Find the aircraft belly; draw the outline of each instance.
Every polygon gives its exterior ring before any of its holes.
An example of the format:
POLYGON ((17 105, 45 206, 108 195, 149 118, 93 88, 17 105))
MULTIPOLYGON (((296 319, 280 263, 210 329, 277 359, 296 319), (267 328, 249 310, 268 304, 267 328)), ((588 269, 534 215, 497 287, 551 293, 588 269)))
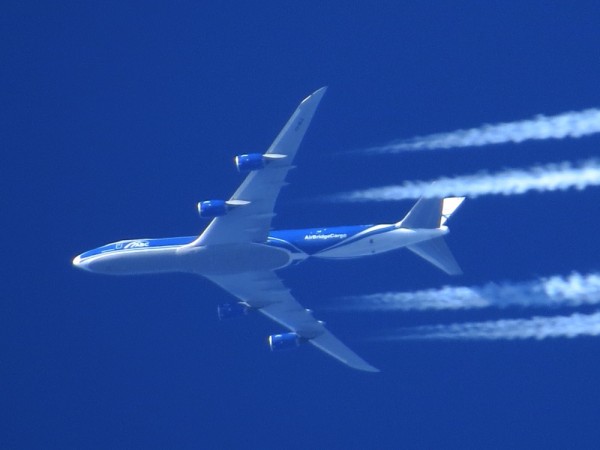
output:
POLYGON ((171 272, 180 270, 180 262, 175 253, 175 248, 167 249, 144 249, 129 251, 119 251, 108 254, 101 255, 86 262, 87 269, 93 272, 115 275, 128 275, 160 273, 171 272))
POLYGON ((406 229, 399 228, 365 237, 346 243, 342 243, 322 251, 312 256, 320 258, 333 259, 354 258, 382 253, 394 250, 426 240, 431 239, 442 234, 441 230, 437 229, 411 230, 406 229))
POLYGON ((184 261, 185 271, 208 275, 218 275, 278 269, 289 264, 292 258, 290 252, 283 249, 261 244, 226 244, 206 247, 198 247, 184 250, 181 255, 184 261))

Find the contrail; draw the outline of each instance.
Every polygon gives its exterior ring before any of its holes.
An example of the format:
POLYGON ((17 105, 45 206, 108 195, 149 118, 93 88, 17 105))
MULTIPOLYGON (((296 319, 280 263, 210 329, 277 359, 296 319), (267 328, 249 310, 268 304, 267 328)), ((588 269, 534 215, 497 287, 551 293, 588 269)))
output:
POLYGON ((590 159, 575 165, 568 162, 538 166, 527 169, 511 169, 494 174, 482 173, 451 178, 447 177, 440 178, 434 182, 428 181, 408 181, 402 184, 336 194, 328 197, 330 201, 358 202, 363 201, 393 201, 423 197, 432 198, 438 198, 452 196, 462 196, 475 197, 485 195, 510 195, 523 194, 530 191, 537 191, 541 192, 572 189, 582 190, 590 186, 600 186, 600 162, 594 159, 590 159))
POLYGON ((568 112, 553 116, 539 115, 531 119, 522 121, 496 124, 486 124, 478 128, 456 130, 452 132, 435 134, 417 137, 406 140, 395 141, 385 145, 366 149, 370 152, 385 153, 397 153, 408 151, 457 148, 473 146, 508 143, 518 143, 528 140, 535 140, 576 138, 600 132, 600 109, 589 109, 579 112, 568 112))
POLYGON ((530 319, 504 319, 495 321, 475 322, 458 324, 423 326, 399 330, 398 334, 391 336, 383 336, 376 340, 429 340, 433 339, 450 340, 475 340, 528 339, 541 339, 562 337, 571 338, 579 336, 600 336, 600 311, 592 314, 585 314, 575 313, 569 316, 541 317, 534 317, 530 319))
POLYGON ((412 292, 389 292, 345 298, 345 304, 336 309, 358 311, 413 311, 436 310, 457 310, 493 307, 501 308, 513 306, 528 307, 574 307, 600 303, 600 274, 596 273, 584 275, 573 273, 566 277, 554 276, 523 282, 488 283, 481 286, 465 287, 446 286, 439 289, 431 289, 412 292))

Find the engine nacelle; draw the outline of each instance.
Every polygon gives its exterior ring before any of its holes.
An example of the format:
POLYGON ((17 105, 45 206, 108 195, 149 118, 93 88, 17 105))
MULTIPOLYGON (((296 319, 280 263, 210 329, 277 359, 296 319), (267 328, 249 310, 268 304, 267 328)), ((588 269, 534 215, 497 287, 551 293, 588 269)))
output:
POLYGON ((225 215, 228 210, 228 206, 225 201, 221 200, 210 200, 206 201, 198 202, 198 211, 201 217, 206 218, 212 218, 225 215))
POLYGON ((235 157, 235 163, 237 170, 241 173, 245 173, 256 170, 259 170, 265 167, 266 163, 266 160, 262 154, 256 153, 247 154, 239 155, 235 157))
POLYGON ((300 336, 297 333, 292 332, 288 333, 270 335, 268 339, 269 346, 272 351, 275 351, 295 348, 299 346, 301 342, 300 336))
POLYGON ((199 202, 197 206, 199 214, 203 218, 212 218, 220 216, 227 214, 230 209, 246 205, 250 203, 249 201, 239 200, 231 200, 227 201, 219 200, 211 200, 199 202))
POLYGON ((262 169, 270 162, 283 159, 287 157, 286 155, 273 153, 267 153, 263 154, 257 153, 252 153, 250 154, 244 154, 236 156, 234 160, 238 171, 241 173, 245 173, 253 171, 262 169))
POLYGON ((220 320, 243 316, 248 314, 249 308, 248 306, 241 303, 225 303, 218 305, 217 310, 218 316, 220 320))

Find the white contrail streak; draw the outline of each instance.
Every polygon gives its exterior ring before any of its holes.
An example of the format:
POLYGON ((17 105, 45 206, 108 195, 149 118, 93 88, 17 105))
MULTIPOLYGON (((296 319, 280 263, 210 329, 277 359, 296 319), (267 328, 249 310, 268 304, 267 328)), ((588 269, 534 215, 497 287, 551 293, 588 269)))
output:
POLYGON ((444 177, 433 182, 429 181, 408 181, 399 185, 359 190, 330 196, 328 200, 335 201, 355 202, 364 201, 393 201, 423 197, 432 198, 439 198, 451 196, 462 196, 475 197, 485 195, 512 195, 523 194, 530 191, 537 191, 541 192, 573 189, 582 190, 588 187, 600 185, 600 164, 598 160, 590 159, 576 165, 566 162, 533 167, 529 169, 511 169, 494 174, 481 173, 473 175, 460 176, 452 178, 444 177))
POLYGON ((553 276, 525 282, 488 283, 482 286, 464 287, 456 287, 446 286, 439 289, 431 289, 412 292, 389 292, 346 298, 345 304, 338 309, 357 311, 413 311, 436 310, 457 310, 493 307, 501 308, 513 306, 528 307, 574 307, 600 303, 600 274, 595 273, 584 275, 573 273, 567 277, 553 276))
POLYGON ((569 338, 580 336, 600 336, 600 311, 592 314, 585 314, 575 313, 569 316, 543 317, 534 317, 530 319, 505 319, 494 321, 476 322, 457 324, 444 325, 424 326, 399 330, 398 334, 390 336, 383 336, 379 340, 401 340, 405 339, 418 340, 429 340, 433 339, 450 340, 465 340, 540 339, 564 337, 569 338))
POLYGON ((538 115, 532 119, 516 122, 493 124, 486 124, 478 128, 456 130, 456 131, 412 138, 407 140, 395 141, 385 145, 368 149, 367 151, 381 153, 396 153, 407 151, 438 149, 444 149, 507 143, 518 143, 528 140, 535 140, 576 138, 600 132, 600 109, 588 109, 580 112, 568 112, 553 116, 538 115))

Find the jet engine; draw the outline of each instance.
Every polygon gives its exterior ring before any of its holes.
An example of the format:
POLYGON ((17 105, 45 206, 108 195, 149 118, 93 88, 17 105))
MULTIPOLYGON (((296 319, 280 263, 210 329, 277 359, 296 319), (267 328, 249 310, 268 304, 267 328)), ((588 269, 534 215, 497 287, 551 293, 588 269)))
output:
POLYGON ((268 339, 269 346, 272 351, 291 349, 295 348, 299 346, 301 342, 300 336, 294 332, 287 333, 279 334, 269 336, 268 339))
POLYGON ((209 200, 205 201, 199 202, 197 206, 200 217, 205 218, 212 218, 224 215, 228 213, 229 209, 236 207, 243 206, 249 204, 250 202, 242 200, 231 200, 227 201, 219 200, 209 200))
POLYGON ((211 218, 226 215, 228 209, 225 201, 221 200, 209 200, 207 201, 203 201, 198 203, 198 211, 201 217, 206 218, 211 218))
POLYGON ((248 314, 249 308, 247 305, 237 302, 239 303, 225 303, 218 305, 217 310, 218 316, 220 320, 243 316, 248 314))
POLYGON ((235 164, 237 169, 239 173, 244 173, 264 168, 265 164, 265 159, 262 154, 256 153, 247 154, 239 155, 235 157, 235 164))
POLYGON ((285 158, 287 156, 285 155, 270 153, 265 154, 255 153, 248 154, 244 154, 236 156, 234 160, 238 172, 243 173, 247 173, 252 171, 259 170, 264 168, 268 162, 276 160, 285 158))

